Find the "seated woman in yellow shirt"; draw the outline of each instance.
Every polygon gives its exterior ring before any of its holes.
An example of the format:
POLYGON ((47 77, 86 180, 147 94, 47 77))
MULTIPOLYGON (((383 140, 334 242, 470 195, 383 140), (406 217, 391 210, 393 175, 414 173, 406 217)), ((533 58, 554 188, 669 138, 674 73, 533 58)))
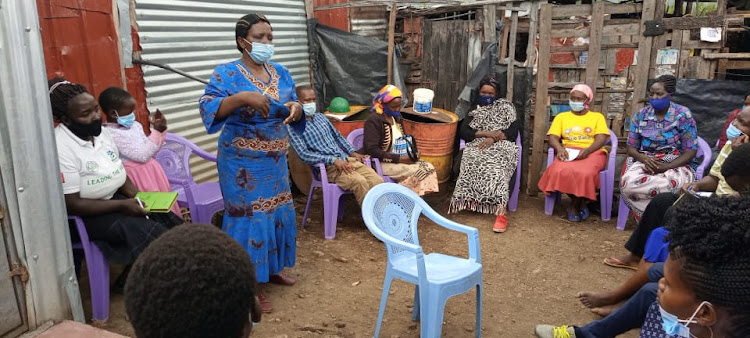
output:
POLYGON ((590 87, 584 84, 578 84, 570 91, 570 101, 571 111, 558 114, 553 121, 548 133, 550 147, 555 148, 556 156, 553 164, 547 168, 538 184, 539 189, 547 194, 559 192, 568 194, 572 201, 567 210, 568 220, 577 222, 587 218, 589 214, 586 204, 591 200, 596 200, 596 191, 600 185, 599 173, 606 165, 607 153, 603 148, 610 134, 604 117, 601 113, 589 111, 589 105, 593 100, 593 93, 590 87))

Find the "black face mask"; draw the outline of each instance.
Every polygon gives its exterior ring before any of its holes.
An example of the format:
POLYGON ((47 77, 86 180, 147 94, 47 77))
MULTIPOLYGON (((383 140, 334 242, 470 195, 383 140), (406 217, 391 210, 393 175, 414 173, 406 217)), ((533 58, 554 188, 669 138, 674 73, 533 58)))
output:
POLYGON ((89 124, 82 124, 72 121, 68 124, 66 126, 72 133, 78 137, 83 140, 89 140, 90 137, 95 137, 100 135, 102 127, 102 120, 96 120, 89 124))

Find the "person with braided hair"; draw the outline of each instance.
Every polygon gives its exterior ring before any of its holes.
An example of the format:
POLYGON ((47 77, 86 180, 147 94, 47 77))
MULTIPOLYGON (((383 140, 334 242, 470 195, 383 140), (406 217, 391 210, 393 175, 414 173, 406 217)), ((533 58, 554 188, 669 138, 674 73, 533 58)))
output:
MULTIPOLYGON (((54 129, 60 166, 60 175, 68 214, 82 216, 89 238, 94 241, 110 263, 129 264, 155 239, 168 229, 183 222, 179 217, 172 213, 148 213, 135 198, 138 189, 128 178, 116 145, 108 130, 102 128, 101 111, 96 99, 82 85, 69 82, 62 78, 54 78, 49 81, 49 94, 54 120, 60 124, 54 129)), ((125 273, 115 283, 115 288, 124 287, 125 273)))
POLYGON ((653 197, 660 193, 676 191, 685 184, 695 180, 695 168, 691 165, 697 152, 697 130, 696 123, 689 108, 672 102, 670 97, 676 90, 676 77, 669 75, 662 75, 650 87, 650 105, 643 108, 633 116, 627 143, 628 158, 625 164, 621 180, 621 193, 626 204, 639 221, 642 217, 647 206, 653 197))
MULTIPOLYGON (((719 338, 731 338, 750 337, 750 249, 750 222, 750 196, 742 195, 701 197, 687 195, 676 204, 674 216, 668 222, 666 227, 670 233, 667 237, 669 254, 663 266, 663 276, 657 281, 655 300, 648 304, 642 320, 640 337, 719 338)), ((616 312, 600 322, 609 320, 611 325, 600 325, 600 330, 593 334, 587 329, 597 322, 582 327, 539 325, 535 331, 537 338, 559 338, 614 337, 629 330, 612 331, 613 326, 623 328, 622 323, 609 317, 621 315, 616 312)), ((633 325, 632 318, 627 324, 633 325)))

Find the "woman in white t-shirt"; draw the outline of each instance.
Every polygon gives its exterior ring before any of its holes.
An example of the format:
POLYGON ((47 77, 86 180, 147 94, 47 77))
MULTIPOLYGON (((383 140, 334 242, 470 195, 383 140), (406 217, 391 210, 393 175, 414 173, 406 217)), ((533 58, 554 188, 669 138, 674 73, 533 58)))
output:
POLYGON ((116 146, 108 131, 102 128, 101 113, 97 102, 84 86, 68 82, 61 78, 55 78, 49 81, 49 92, 53 116, 59 124, 55 129, 55 135, 60 166, 60 173, 68 214, 82 216, 89 238, 96 243, 110 263, 131 264, 147 245, 169 228, 182 223, 181 219, 172 213, 148 213, 134 197, 139 189, 128 179, 116 146))

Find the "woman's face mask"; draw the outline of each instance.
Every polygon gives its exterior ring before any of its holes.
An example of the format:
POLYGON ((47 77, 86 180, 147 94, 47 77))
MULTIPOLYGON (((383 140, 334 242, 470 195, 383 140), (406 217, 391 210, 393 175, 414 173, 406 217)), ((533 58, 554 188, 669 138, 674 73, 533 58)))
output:
POLYGON ((700 309, 705 305, 711 304, 704 300, 696 309, 693 314, 689 319, 685 320, 681 320, 676 316, 668 312, 659 305, 659 310, 661 315, 662 321, 662 328, 668 335, 683 338, 691 338, 690 331, 687 325, 694 323, 698 323, 694 319, 700 309))
POLYGON ((384 105, 384 113, 389 116, 393 117, 397 117, 401 116, 400 113, 400 109, 398 110, 392 110, 388 105, 384 105))
POLYGON ((669 107, 670 103, 670 96, 672 95, 667 95, 666 97, 662 98, 650 98, 649 101, 654 110, 663 110, 669 107))
MULTIPOLYGON (((267 44, 256 42, 251 42, 252 50, 248 53, 246 48, 245 50, 247 53, 254 62, 258 64, 264 64, 268 62, 273 57, 274 53, 274 44, 267 44)), ((249 43, 246 39, 245 41, 249 43)))
POLYGON ((585 102, 582 102, 569 100, 569 106, 570 106, 572 111, 576 112, 580 112, 584 110, 585 106, 585 102))
POLYGON ((480 105, 478 106, 485 106, 489 105, 495 101, 495 97, 491 95, 480 95, 478 104, 480 105))
POLYGON ((730 124, 726 131, 727 139, 731 140, 743 134, 741 130, 734 126, 734 123, 730 123, 730 124))

